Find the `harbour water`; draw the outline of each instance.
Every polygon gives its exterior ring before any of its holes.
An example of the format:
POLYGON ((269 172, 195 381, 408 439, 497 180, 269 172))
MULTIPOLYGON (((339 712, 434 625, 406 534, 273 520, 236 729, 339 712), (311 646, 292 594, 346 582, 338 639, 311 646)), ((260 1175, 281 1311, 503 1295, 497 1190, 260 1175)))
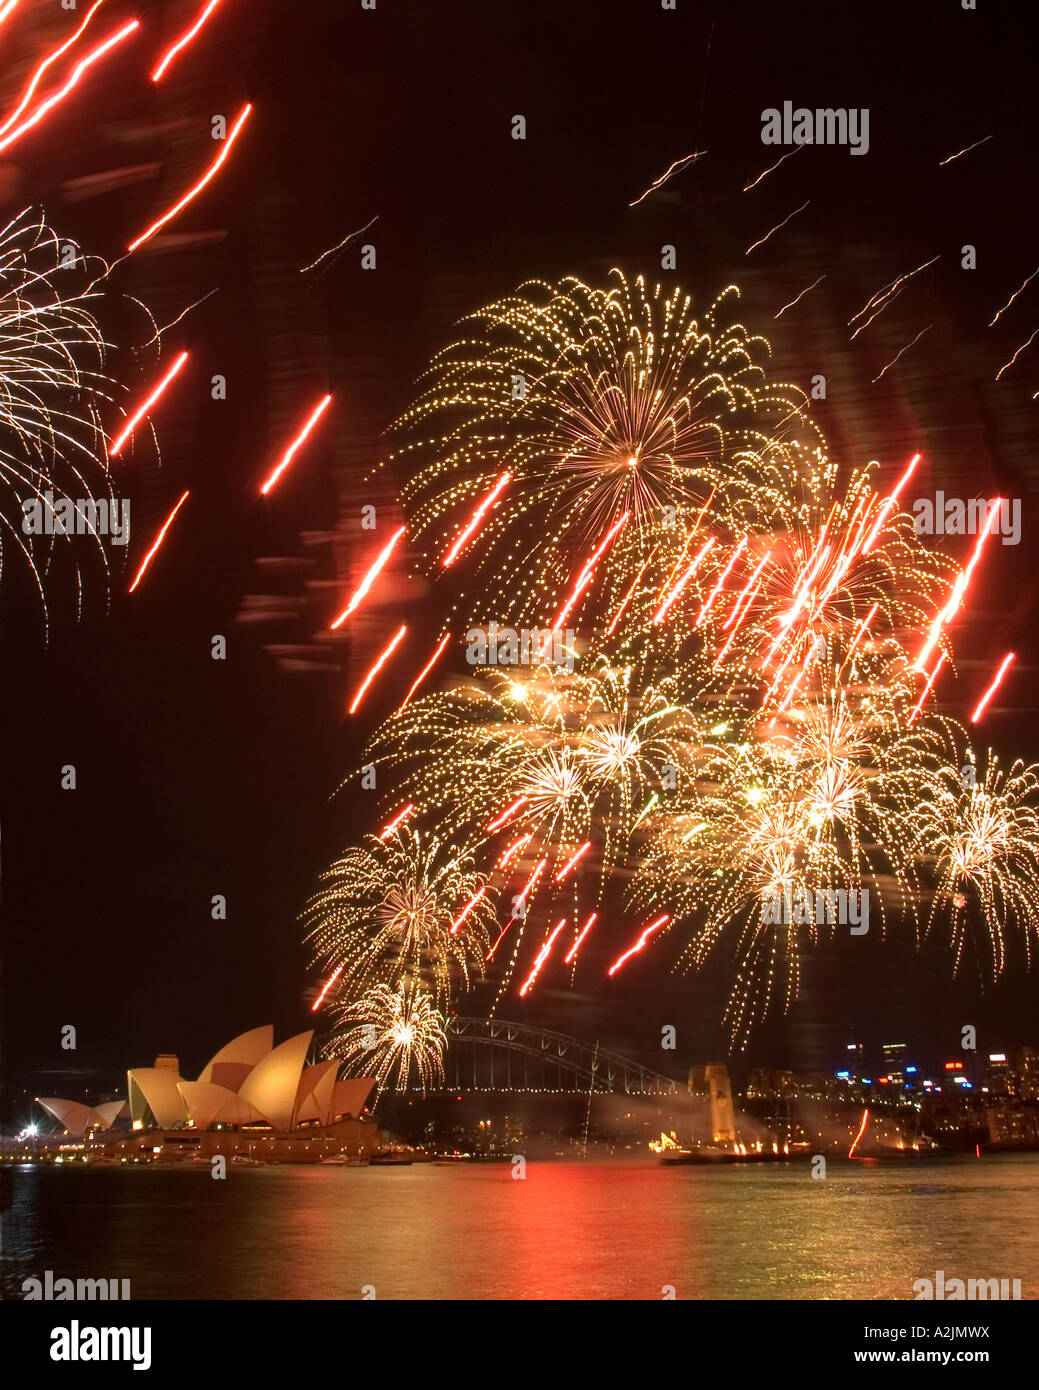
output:
POLYGON ((17 1168, 11 1207, 2 1217, 2 1290, 5 1298, 21 1298, 21 1280, 51 1269, 56 1277, 129 1279, 133 1299, 363 1299, 475 1300, 565 1299, 661 1299, 672 1287, 676 1299, 910 1299, 920 1278, 1019 1278, 1024 1300, 1039 1294, 1039 1154, 923 1158, 907 1162, 829 1161, 826 1178, 812 1179, 808 1160, 773 1167, 669 1168, 647 1161, 528 1162, 524 1179, 513 1178, 510 1164, 391 1167, 273 1167, 231 1170, 225 1180, 212 1180, 207 1169, 17 1168))

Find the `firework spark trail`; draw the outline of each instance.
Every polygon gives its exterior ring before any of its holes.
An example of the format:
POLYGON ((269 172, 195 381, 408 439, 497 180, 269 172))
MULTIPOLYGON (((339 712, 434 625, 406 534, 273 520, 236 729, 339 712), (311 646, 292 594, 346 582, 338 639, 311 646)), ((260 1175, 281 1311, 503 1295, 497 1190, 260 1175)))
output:
POLYGON ((665 914, 644 929, 634 945, 617 959, 609 969, 607 974, 612 977, 624 964, 631 956, 642 951, 650 936, 669 920, 669 914, 665 914))
POLYGON ((535 867, 520 895, 515 899, 513 911, 510 918, 510 922, 517 920, 522 914, 526 903, 537 883, 548 862, 548 857, 544 856, 535 867))
POLYGON ((446 568, 450 566, 479 525, 489 507, 511 480, 511 472, 507 471, 499 477, 491 491, 476 508, 471 519, 442 559, 442 565, 446 568))
POLYGON ((135 578, 127 592, 132 593, 140 583, 153 557, 160 547, 169 528, 181 507, 190 495, 187 489, 182 495, 162 526, 152 546, 145 556, 135 578))
POLYGON ((247 103, 241 110, 225 138, 222 149, 199 180, 173 205, 127 247, 128 254, 133 252, 152 237, 196 197, 211 181, 224 163, 253 108, 251 103, 247 103))
POLYGON ((522 892, 516 900, 513 912, 484 959, 488 961, 492 959, 504 937, 513 923, 520 918, 527 898, 535 886, 547 862, 547 856, 539 861, 522 892))
MULTIPOLYGON (((302 446, 331 402, 332 398, 331 394, 326 394, 317 405, 266 480, 260 487, 260 494, 265 495, 271 490, 281 475, 289 466, 297 452, 302 446)), ((332 627, 336 627, 348 614, 345 612, 332 627)), ((349 607, 347 612, 352 611, 349 607)))
POLYGON ((900 494, 914 472, 922 457, 922 453, 918 452, 913 456, 892 492, 885 501, 879 512, 872 530, 862 546, 862 555, 868 554, 878 534, 891 511, 895 509, 900 494))
POLYGON ((730 616, 722 626, 724 632, 735 623, 739 614, 741 605, 747 597, 748 593, 755 584, 771 556, 771 548, 764 554, 748 579, 743 589, 738 597, 737 602, 730 616))
POLYGON ((3 24, 20 2, 20 0, 6 0, 6 2, 0 9, 0 24, 3 24))
MULTIPOLYGON (((330 625, 330 630, 337 630, 351 613, 355 611, 369 591, 372 585, 387 562, 400 539, 406 534, 406 525, 401 525, 395 532, 371 565, 342 612, 330 625)), ((326 402, 331 399, 327 397, 326 402)))
POLYGON ((383 829, 378 836, 379 841, 384 841, 410 814, 415 808, 413 803, 409 802, 397 814, 383 829))
POLYGON ((380 214, 376 214, 367 224, 346 236, 339 242, 322 253, 312 262, 299 270, 299 274, 305 274, 319 266, 323 261, 339 252, 355 238, 364 232, 379 219, 380 214))
POLYGON ((166 51, 151 75, 152 82, 158 82, 174 58, 199 32, 212 12, 216 9, 221 0, 210 0, 203 9, 196 20, 166 51))
POLYGON ((906 344, 872 381, 873 384, 880 380, 889 369, 896 364, 903 354, 917 342, 934 324, 930 324, 918 333, 910 342, 906 344))
POLYGON ((637 198, 629 204, 629 208, 635 206, 643 200, 651 193, 663 185, 670 177, 707 153, 707 151, 695 151, 673 162, 666 172, 656 180, 637 198))
POLYGON ((879 602, 875 601, 859 623, 845 656, 845 663, 850 659, 869 627, 879 607, 879 602))
POLYGON ((407 625, 403 624, 368 672, 348 708, 348 713, 355 713, 371 683, 407 632, 407 625))
POLYGON ((153 391, 139 408, 130 418, 122 430, 110 446, 109 453, 112 458, 118 455, 136 427, 163 395, 166 389, 183 367, 188 359, 188 351, 183 351, 153 391))
POLYGON ((806 200, 806 202, 792 212, 779 223, 767 232, 764 236, 747 248, 744 254, 748 255, 755 249, 766 242, 772 235, 786 225, 792 218, 809 205, 810 200, 806 200))
POLYGON ((971 723, 977 723, 998 689, 1009 666, 1015 659, 1014 652, 1008 652, 1002 661, 993 680, 975 709, 971 717, 971 723))
POLYGON ((992 327, 1023 291, 1031 281, 1039 272, 1038 266, 1023 282, 1019 288, 1015 291, 1004 305, 997 312, 993 319, 989 322, 988 327, 992 327))
POLYGON ((1014 365, 1020 355, 1032 342, 1039 333, 1039 327, 1031 335, 1028 340, 1017 349, 1010 360, 1001 367, 994 379, 998 381, 1007 370, 1014 365))
POLYGON ((818 277, 818 279, 804 289, 792 300, 786 304, 774 315, 774 319, 778 319, 786 310, 795 306, 808 293, 826 277, 825 273, 818 277))
POLYGON ((868 1122, 870 1112, 867 1107, 864 1111, 859 1129, 850 1147, 848 1157, 849 1159, 853 1157, 855 1150, 862 1137, 868 1122))
POLYGON ((71 75, 63 86, 43 100, 23 122, 0 139, 0 152, 5 151, 28 130, 36 126, 42 118, 76 88, 82 75, 114 47, 140 27, 139 20, 132 20, 110 36, 89 53, 74 67, 71 75))
POLYGON ((327 994, 329 989, 342 972, 344 966, 340 964, 326 982, 311 1007, 312 1012, 316 1013, 327 994))
POLYGON ((703 560, 714 544, 714 537, 709 537, 702 548, 658 609, 652 619, 653 624, 659 624, 677 599, 681 594, 703 560))
POLYGON ((533 838, 532 833, 526 833, 520 837, 509 846, 505 850, 497 862, 497 869, 503 869, 521 849, 533 838))
POLYGON ((497 817, 492 820, 485 828, 487 833, 493 833, 503 826, 519 808, 527 803, 528 798, 525 796, 520 796, 497 817))
POLYGON ((450 934, 455 935, 472 911, 484 897, 488 891, 485 883, 477 892, 472 895, 450 927, 450 934))
POLYGON ((742 191, 749 191, 759 184, 767 175, 779 168, 782 163, 793 155, 799 152, 800 149, 807 148, 804 146, 799 146, 785 154, 771 166, 762 171, 752 182, 745 186, 742 191))
MULTIPOLYGON (((44 74, 77 40, 88 26, 92 17, 104 0, 96 0, 75 32, 44 59, 36 68, 18 104, 14 110, 0 126, 0 136, 5 134, 27 108, 44 74)), ((11 12, 9 7, 5 12, 4 19, 11 12)))
POLYGON ((622 602, 606 630, 606 637, 612 634, 627 608, 646 569, 659 547, 655 545, 649 555, 640 567, 622 602))
POLYGON ((525 997, 528 992, 535 982, 542 967, 547 960, 553 945, 559 933, 566 924, 567 919, 565 917, 560 920, 538 952, 534 965, 529 976, 519 991, 519 997, 525 997))
POLYGON ((864 307, 855 313, 848 321, 848 327, 876 305, 875 312, 850 335, 852 340, 878 316, 892 301, 906 283, 924 269, 935 263, 940 257, 940 253, 934 257, 894 280, 873 295, 864 307))
POLYGON ((564 963, 569 964, 573 961, 583 941, 597 919, 597 913, 593 912, 578 935, 566 956, 564 958, 564 963))
POLYGON ((555 882, 561 882, 576 865, 591 846, 592 842, 589 840, 584 842, 567 863, 555 876, 555 882))
POLYGON ((445 633, 433 653, 427 664, 423 667, 415 681, 409 689, 397 712, 403 710, 409 702, 411 698, 442 654, 450 640, 450 633, 445 633))
POLYGON ((591 582, 596 564, 628 520, 629 513, 625 512, 614 524, 582 569, 570 595, 552 626, 552 631, 559 631, 581 596, 591 582))
POLYGON ((990 135, 972 143, 959 151, 940 161, 938 167, 943 167, 995 137, 990 135))
POLYGON ((745 535, 740 541, 720 575, 713 589, 708 597, 704 602, 694 623, 694 628, 700 628, 715 599, 721 591, 725 581, 738 558, 742 553, 748 539, 745 535))
POLYGON ((911 726, 915 721, 923 707, 933 687, 934 683, 946 660, 946 655, 943 651, 927 679, 917 702, 907 720, 907 727, 911 726))
POLYGON ((991 509, 984 529, 978 539, 968 565, 956 580, 948 603, 935 617, 929 630, 927 639, 914 665, 915 670, 922 672, 924 663, 938 641, 941 630, 955 614, 964 598, 986 542, 992 532, 995 521, 998 519, 1003 499, 998 497, 991 509))
POLYGON ((142 344, 142 349, 149 347, 161 340, 162 335, 182 321, 187 315, 219 291, 219 287, 216 287, 181 311, 174 319, 157 330, 151 339, 142 344))

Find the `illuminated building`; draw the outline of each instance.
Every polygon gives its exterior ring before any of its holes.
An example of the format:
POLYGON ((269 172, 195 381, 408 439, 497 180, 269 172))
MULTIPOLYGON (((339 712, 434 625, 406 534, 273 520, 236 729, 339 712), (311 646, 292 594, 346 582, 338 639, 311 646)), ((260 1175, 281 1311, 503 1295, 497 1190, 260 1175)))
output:
POLYGON ((305 1065, 314 1032, 306 1031, 274 1047, 270 1025, 241 1034, 217 1052, 194 1081, 180 1077, 178 1057, 163 1053, 152 1066, 127 1071, 127 1100, 93 1106, 57 1098, 38 1098, 37 1103, 50 1113, 71 1137, 86 1139, 89 1153, 122 1158, 235 1155, 286 1161, 315 1161, 343 1150, 360 1155, 380 1147, 378 1128, 362 1114, 375 1083, 374 1078, 338 1079, 338 1059, 305 1065), (129 1118, 129 1129, 118 1125, 129 1118))

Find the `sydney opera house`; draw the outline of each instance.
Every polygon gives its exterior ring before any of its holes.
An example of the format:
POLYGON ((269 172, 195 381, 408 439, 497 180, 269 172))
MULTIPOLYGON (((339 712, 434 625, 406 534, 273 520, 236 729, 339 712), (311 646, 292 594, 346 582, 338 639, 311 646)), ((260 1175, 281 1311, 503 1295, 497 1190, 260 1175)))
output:
POLYGON ((37 1098, 37 1102, 61 1125, 69 1138, 83 1141, 88 1157, 133 1160, 223 1156, 289 1162, 315 1162, 330 1156, 364 1157, 380 1147, 378 1126, 363 1113, 376 1081, 371 1078, 338 1079, 338 1059, 306 1065, 313 1032, 307 1030, 274 1047, 273 1028, 268 1025, 242 1034, 217 1051, 194 1081, 181 1077, 176 1056, 160 1055, 153 1066, 127 1071, 127 1098, 94 1105, 57 1098, 37 1098))

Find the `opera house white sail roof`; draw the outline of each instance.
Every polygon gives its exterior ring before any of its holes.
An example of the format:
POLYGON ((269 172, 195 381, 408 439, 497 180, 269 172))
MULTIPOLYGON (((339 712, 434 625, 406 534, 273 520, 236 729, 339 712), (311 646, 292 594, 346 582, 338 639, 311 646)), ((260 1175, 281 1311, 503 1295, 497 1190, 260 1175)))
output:
POLYGON ((72 1136, 110 1127, 128 1114, 134 1128, 210 1128, 216 1125, 269 1124, 275 1131, 288 1132, 307 1122, 325 1126, 345 1117, 359 1118, 376 1082, 374 1078, 337 1079, 338 1062, 334 1059, 307 1066, 306 1058, 314 1033, 305 1031, 275 1046, 270 1024, 244 1033, 230 1041, 215 1054, 194 1081, 182 1078, 170 1059, 156 1059, 167 1064, 127 1071, 127 1100, 94 1106, 58 1098, 36 1099, 72 1136))

